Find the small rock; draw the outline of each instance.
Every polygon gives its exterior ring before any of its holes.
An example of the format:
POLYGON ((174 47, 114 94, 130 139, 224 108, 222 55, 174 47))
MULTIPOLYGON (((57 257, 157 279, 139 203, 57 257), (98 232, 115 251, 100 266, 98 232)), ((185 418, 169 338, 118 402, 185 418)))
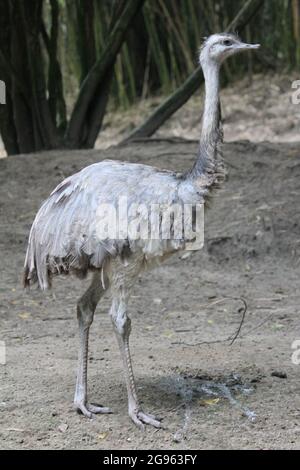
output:
POLYGON ((173 436, 173 442, 177 443, 181 443, 183 441, 184 437, 184 436, 181 430, 177 431, 173 436))
POLYGON ((279 371, 273 371, 271 374, 271 376, 276 377, 283 379, 286 379, 287 378, 287 374, 285 372, 279 371))
POLYGON ((252 378, 250 382, 255 384, 256 383, 260 382, 260 379, 257 377, 253 378, 252 378))
POLYGON ((64 423, 63 423, 58 426, 58 430, 63 433, 67 431, 68 427, 69 427, 68 424, 64 423))

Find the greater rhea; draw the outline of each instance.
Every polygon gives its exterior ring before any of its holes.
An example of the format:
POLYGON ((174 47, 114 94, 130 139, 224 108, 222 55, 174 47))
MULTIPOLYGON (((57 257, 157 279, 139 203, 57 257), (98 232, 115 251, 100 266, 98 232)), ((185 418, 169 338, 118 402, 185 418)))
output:
POLYGON ((203 204, 223 179, 224 171, 220 148, 222 137, 219 109, 219 77, 221 64, 228 57, 239 52, 258 48, 259 45, 244 44, 233 34, 223 33, 213 35, 206 39, 200 50, 200 60, 205 80, 205 100, 199 148, 196 160, 192 168, 181 174, 145 165, 106 160, 89 166, 60 183, 40 208, 31 227, 25 263, 24 280, 25 287, 37 281, 42 290, 51 287, 51 278, 55 275, 73 273, 83 276, 92 271, 91 285, 77 303, 77 312, 80 339, 78 371, 74 402, 76 409, 89 418, 98 413, 111 413, 110 408, 89 404, 87 397, 87 371, 89 331, 97 304, 105 291, 110 290, 112 300, 110 314, 123 361, 128 395, 129 415, 135 424, 142 428, 146 423, 160 428, 161 420, 142 410, 137 397, 129 347, 131 321, 128 315, 128 303, 133 286, 142 271, 164 260, 175 253, 186 250, 191 241, 185 234, 178 238, 152 240, 134 237, 128 232, 122 237, 102 237, 98 232, 104 222, 104 213, 99 208, 106 204, 117 206, 121 197, 126 197, 128 206, 137 204, 147 208, 156 203, 167 211, 171 204, 186 205, 203 204))

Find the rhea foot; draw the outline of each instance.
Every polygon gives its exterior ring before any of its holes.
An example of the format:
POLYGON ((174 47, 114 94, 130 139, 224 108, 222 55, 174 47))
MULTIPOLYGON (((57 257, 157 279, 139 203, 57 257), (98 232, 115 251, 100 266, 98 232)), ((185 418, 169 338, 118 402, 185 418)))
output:
POLYGON ((137 410, 135 409, 129 411, 129 415, 132 420, 140 429, 144 430, 145 428, 144 424, 147 424, 155 427, 156 428, 162 428, 162 424, 160 418, 157 417, 151 414, 145 413, 141 410, 137 410))
POLYGON ((92 404, 89 404, 81 402, 79 403, 75 403, 75 409, 76 409, 78 413, 82 413, 85 416, 91 419, 92 418, 94 414, 108 414, 113 413, 111 409, 107 407, 104 407, 92 404))

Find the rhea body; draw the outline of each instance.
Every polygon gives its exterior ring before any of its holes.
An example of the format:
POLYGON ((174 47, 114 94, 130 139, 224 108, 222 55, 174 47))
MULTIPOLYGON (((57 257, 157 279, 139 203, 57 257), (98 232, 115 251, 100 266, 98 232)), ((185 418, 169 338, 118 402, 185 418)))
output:
POLYGON ((106 160, 89 166, 65 180, 56 187, 37 213, 31 229, 25 263, 24 281, 25 287, 37 281, 42 290, 49 288, 54 275, 72 272, 84 277, 89 270, 93 272, 91 285, 79 300, 77 306, 80 340, 77 378, 74 402, 75 408, 89 418, 98 413, 111 413, 109 408, 89 404, 87 397, 87 368, 89 331, 97 304, 107 289, 111 295, 110 315, 123 360, 128 396, 128 411, 133 422, 142 428, 146 423, 160 428, 161 423, 158 418, 142 410, 138 400, 132 367, 129 346, 131 323, 128 313, 128 303, 133 286, 141 272, 154 264, 160 263, 173 254, 185 250, 189 241, 185 238, 154 241, 131 239, 129 234, 123 238, 99 238, 99 228, 102 222, 98 207, 106 203, 117 205, 120 197, 126 197, 128 204, 143 204, 147 207, 153 204, 169 206, 174 203, 185 204, 204 204, 211 193, 222 181, 224 172, 220 146, 222 135, 219 113, 219 77, 221 64, 228 57, 238 52, 260 47, 242 43, 235 35, 224 33, 210 36, 200 49, 200 61, 205 79, 205 101, 198 154, 193 167, 181 174, 145 165, 106 160))

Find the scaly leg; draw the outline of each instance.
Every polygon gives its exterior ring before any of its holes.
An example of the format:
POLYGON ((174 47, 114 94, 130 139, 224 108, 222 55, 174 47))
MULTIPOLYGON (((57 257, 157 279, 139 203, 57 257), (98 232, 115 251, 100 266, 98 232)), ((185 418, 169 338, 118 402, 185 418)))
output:
POLYGON ((109 413, 113 412, 109 408, 87 404, 87 372, 88 348, 89 330, 93 320, 95 310, 98 303, 104 292, 104 290, 102 286, 100 274, 96 273, 93 278, 91 285, 78 302, 77 307, 77 313, 79 328, 79 338, 80 340, 78 362, 78 369, 74 403, 75 408, 86 416, 91 418, 93 414, 102 413, 109 413))
POLYGON ((117 299, 114 298, 112 304, 111 310, 110 312, 114 328, 117 338, 124 365, 125 377, 128 395, 128 405, 129 415, 135 424, 144 430, 144 423, 151 425, 157 428, 162 427, 159 419, 152 415, 144 413, 141 409, 137 397, 136 388, 134 378, 130 353, 129 344, 129 339, 131 328, 131 321, 127 314, 127 301, 121 298, 117 299))

